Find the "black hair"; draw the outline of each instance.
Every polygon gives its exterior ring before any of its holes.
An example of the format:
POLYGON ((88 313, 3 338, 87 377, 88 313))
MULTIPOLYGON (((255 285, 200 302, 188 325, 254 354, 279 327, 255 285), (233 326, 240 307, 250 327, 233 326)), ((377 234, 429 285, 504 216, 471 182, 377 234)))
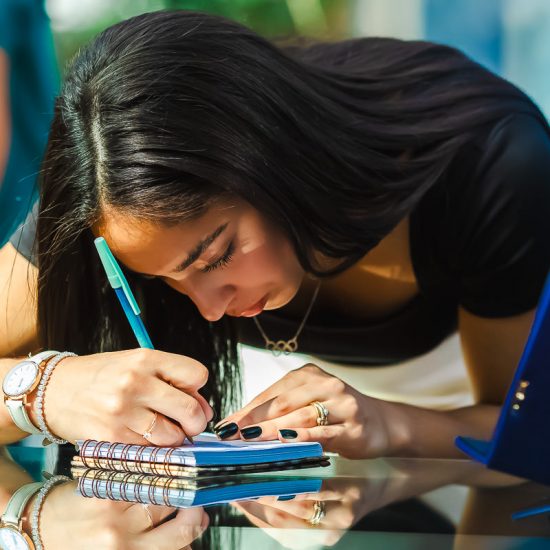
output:
MULTIPOLYGON (((413 210, 427 190, 440 179, 462 148, 483 128, 514 112, 528 112, 547 122, 523 92, 452 48, 427 42, 374 38, 280 47, 235 22, 217 16, 185 11, 166 11, 141 15, 106 29, 75 57, 58 98, 41 177, 41 197, 38 227, 39 275, 38 312, 42 345, 87 353, 131 347, 135 345, 94 254, 90 229, 107 205, 138 218, 169 224, 198 217, 214 201, 225 195, 242 197, 288 235, 304 270, 322 277, 344 270, 360 259, 413 210), (333 259, 330 270, 318 258, 333 259)), ((221 409, 235 400, 238 378, 234 328, 228 318, 212 324, 203 319, 189 299, 160 282, 130 278, 144 310, 146 323, 158 348, 197 357, 212 369, 207 395, 221 409)))

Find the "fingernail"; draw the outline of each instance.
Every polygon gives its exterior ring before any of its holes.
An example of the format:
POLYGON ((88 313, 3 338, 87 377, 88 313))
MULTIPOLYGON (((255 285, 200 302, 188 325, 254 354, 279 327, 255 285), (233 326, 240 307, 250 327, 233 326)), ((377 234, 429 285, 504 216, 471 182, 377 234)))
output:
POLYGON ((227 421, 224 420, 224 421, 217 422, 213 429, 216 433, 223 425, 227 424, 227 421))
POLYGON ((217 429, 216 431, 216 435, 221 439, 225 439, 234 435, 238 432, 238 426, 236 423, 232 422, 217 429))
POLYGON ((297 438, 298 434, 295 430, 287 429, 283 429, 278 431, 283 439, 292 439, 297 438))
POLYGON ((240 431, 241 435, 246 439, 251 439, 259 437, 262 433, 262 428, 259 426, 254 426, 246 428, 245 428, 240 431))
POLYGON ((294 499, 295 497, 295 495, 281 495, 283 496, 279 496, 277 500, 280 501, 289 501, 294 499))

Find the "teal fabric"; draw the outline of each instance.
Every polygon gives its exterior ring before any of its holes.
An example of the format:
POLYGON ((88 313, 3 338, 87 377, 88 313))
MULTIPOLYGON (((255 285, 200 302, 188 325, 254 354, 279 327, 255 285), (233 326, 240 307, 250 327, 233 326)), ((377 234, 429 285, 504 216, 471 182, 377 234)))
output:
POLYGON ((6 170, 0 184, 0 247, 4 244, 26 216, 36 197, 36 176, 38 172, 46 141, 53 110, 53 102, 58 86, 59 78, 50 28, 43 0, 0 0, 0 48, 7 54, 9 61, 11 128, 10 151, 6 170))

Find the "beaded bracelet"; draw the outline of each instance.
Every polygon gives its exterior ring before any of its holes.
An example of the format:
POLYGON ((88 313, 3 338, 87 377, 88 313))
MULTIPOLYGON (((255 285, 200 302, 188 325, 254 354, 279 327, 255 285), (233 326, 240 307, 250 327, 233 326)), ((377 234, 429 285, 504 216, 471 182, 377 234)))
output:
POLYGON ((62 475, 57 475, 49 478, 40 489, 33 506, 31 517, 31 536, 34 544, 35 550, 43 550, 42 542, 39 531, 39 518, 44 499, 52 488, 59 483, 66 481, 70 481, 69 477, 62 475))
POLYGON ((52 442, 59 444, 64 444, 68 442, 64 439, 58 438, 51 433, 45 421, 44 410, 44 402, 45 390, 50 377, 53 370, 62 359, 71 356, 76 356, 76 354, 69 352, 61 352, 48 362, 43 372, 42 377, 38 386, 35 403, 38 424, 41 431, 44 436, 43 444, 47 445, 52 442))

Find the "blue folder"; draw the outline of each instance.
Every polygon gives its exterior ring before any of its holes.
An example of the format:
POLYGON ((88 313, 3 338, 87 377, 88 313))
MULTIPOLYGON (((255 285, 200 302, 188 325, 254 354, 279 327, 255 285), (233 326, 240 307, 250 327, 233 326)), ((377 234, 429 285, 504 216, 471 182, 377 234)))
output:
POLYGON ((491 468, 545 484, 550 484, 550 275, 546 281, 528 339, 500 415, 492 439, 488 441, 479 440, 467 437, 458 437, 455 444, 469 456, 491 468))

